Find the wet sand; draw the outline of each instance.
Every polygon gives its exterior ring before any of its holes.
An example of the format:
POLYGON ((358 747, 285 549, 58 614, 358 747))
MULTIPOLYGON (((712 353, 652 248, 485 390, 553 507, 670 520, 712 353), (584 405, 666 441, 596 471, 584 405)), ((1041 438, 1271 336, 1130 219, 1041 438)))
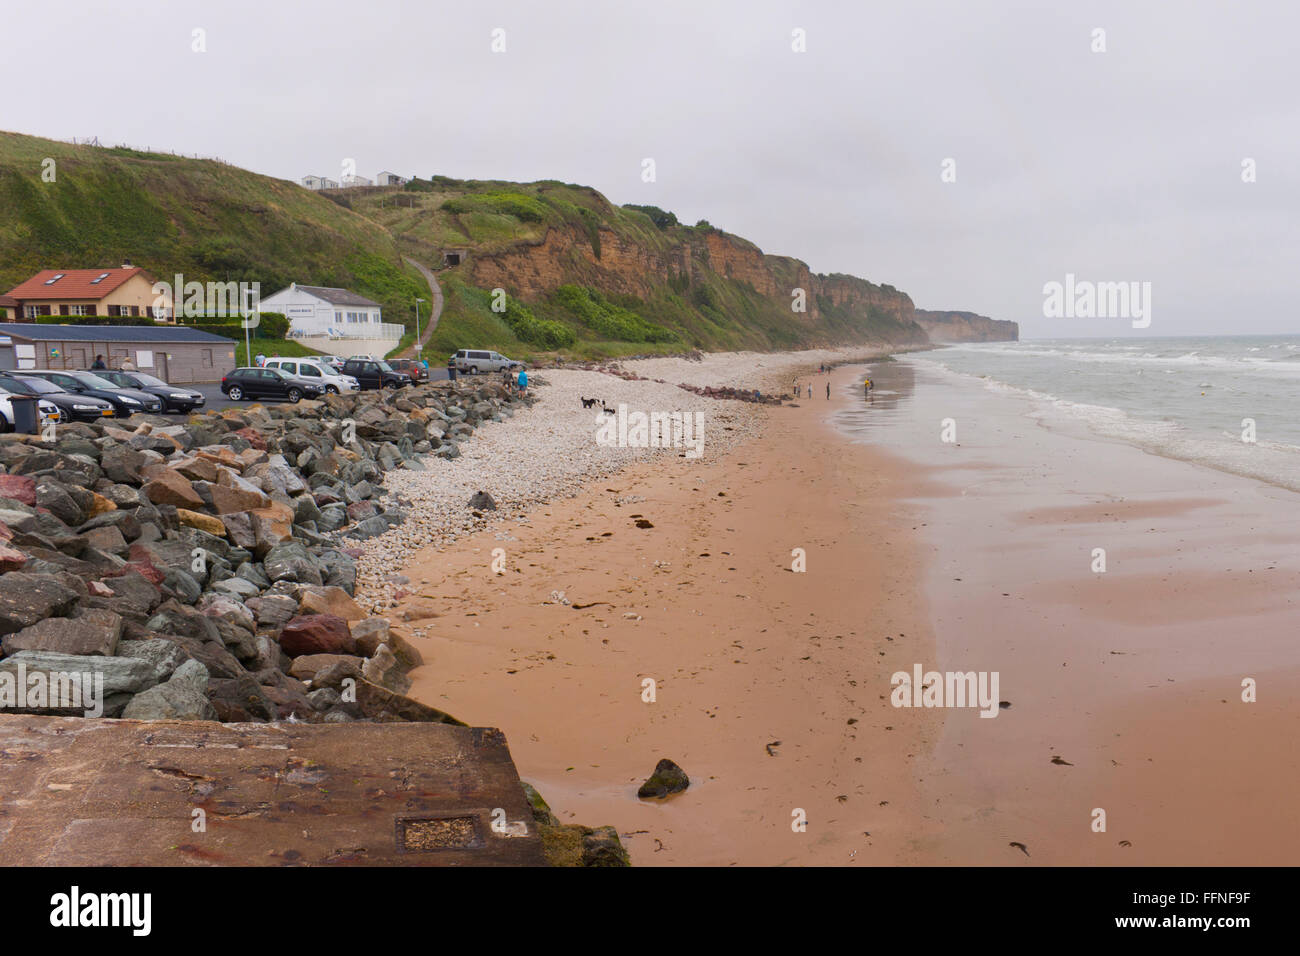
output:
POLYGON ((1015 399, 885 362, 870 371, 881 387, 870 407, 860 397, 861 368, 838 369, 827 402, 824 376, 812 376, 815 397, 773 412, 763 434, 725 457, 638 464, 509 528, 481 532, 443 552, 426 551, 407 567, 415 592, 391 616, 413 630, 429 664, 416 671, 413 694, 472 723, 502 727, 518 767, 565 820, 618 826, 636 865, 901 864, 1293 864, 1300 855, 1300 834, 1291 796, 1299 783, 1300 661, 1294 633, 1300 498, 1256 482, 1043 428, 1015 399), (919 663, 928 671, 998 671, 1004 709, 988 720, 973 709, 893 708, 889 675, 919 663), (690 790, 662 804, 637 800, 635 790, 661 756, 676 760, 692 778, 690 790), (1242 677, 1259 681, 1259 704, 1240 702, 1242 677), (940 442, 940 420, 956 419, 958 443, 940 442), (807 550, 807 572, 791 572, 792 548, 807 550), (492 549, 505 548, 506 574, 491 573, 492 549), (1107 572, 1092 571, 1096 546, 1107 549, 1107 572), (806 833, 790 828, 794 809, 807 812, 806 833), (657 681, 655 703, 641 701, 646 677, 657 681), (1106 810, 1106 831, 1093 830, 1095 808, 1106 810))

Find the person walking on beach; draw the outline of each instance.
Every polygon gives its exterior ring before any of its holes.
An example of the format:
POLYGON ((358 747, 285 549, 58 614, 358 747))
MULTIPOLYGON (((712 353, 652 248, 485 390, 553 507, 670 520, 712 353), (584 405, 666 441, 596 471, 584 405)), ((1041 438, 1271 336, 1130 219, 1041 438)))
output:
POLYGON ((808 384, 807 389, 807 396, 810 400, 812 396, 812 388, 811 384, 808 384))
POLYGON ((122 360, 120 367, 121 371, 132 372, 136 371, 136 366, 128 356, 122 360))
POLYGON ((831 388, 829 380, 826 385, 826 397, 828 401, 831 394, 831 388))
POLYGON ((450 382, 455 383, 457 375, 457 370, 455 362, 455 356, 452 356, 448 361, 447 366, 448 378, 450 382))
POLYGON ((521 394, 525 394, 528 382, 526 371, 521 367, 518 376, 518 389, 521 394))
POLYGON ((106 370, 107 368, 102 354, 97 354, 94 363, 90 366, 91 370, 106 370))

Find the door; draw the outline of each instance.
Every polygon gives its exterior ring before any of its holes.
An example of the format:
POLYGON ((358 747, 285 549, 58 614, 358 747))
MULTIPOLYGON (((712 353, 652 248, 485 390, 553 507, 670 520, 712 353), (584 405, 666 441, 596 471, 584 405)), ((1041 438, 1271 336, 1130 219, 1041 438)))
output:
POLYGON ((155 374, 161 379, 166 382, 170 382, 168 363, 168 354, 164 352, 157 352, 155 355, 155 361, 156 365, 155 374))

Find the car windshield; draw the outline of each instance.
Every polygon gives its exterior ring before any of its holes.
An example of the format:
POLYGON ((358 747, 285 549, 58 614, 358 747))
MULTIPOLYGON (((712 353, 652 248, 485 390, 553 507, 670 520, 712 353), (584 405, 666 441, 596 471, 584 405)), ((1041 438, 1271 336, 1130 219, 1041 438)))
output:
POLYGON ((30 390, 29 394, 48 394, 61 392, 63 390, 45 380, 34 378, 24 378, 20 380, 23 384, 28 386, 30 390))
POLYGON ((79 372, 77 373, 71 373, 71 377, 92 388, 112 390, 121 387, 114 383, 97 375, 87 372, 79 372))
POLYGON ((380 360, 377 364, 381 371, 392 372, 393 370, 388 363, 380 360))
POLYGON ((134 379, 144 386, 149 387, 171 387, 167 383, 160 379, 150 375, 139 373, 127 378, 127 380, 134 379))

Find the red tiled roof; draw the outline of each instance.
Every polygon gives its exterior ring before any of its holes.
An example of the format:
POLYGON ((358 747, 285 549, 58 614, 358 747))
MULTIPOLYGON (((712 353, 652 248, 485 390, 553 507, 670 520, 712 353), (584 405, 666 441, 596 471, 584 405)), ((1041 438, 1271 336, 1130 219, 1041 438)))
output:
POLYGON ((17 300, 7 295, 0 294, 0 307, 7 307, 12 308, 17 307, 18 303, 17 300))
POLYGON ((16 300, 99 300, 137 274, 142 274, 152 282, 152 277, 140 267, 125 268, 58 270, 43 270, 10 291, 7 295, 16 300), (56 282, 46 284, 56 276, 61 276, 56 282))

